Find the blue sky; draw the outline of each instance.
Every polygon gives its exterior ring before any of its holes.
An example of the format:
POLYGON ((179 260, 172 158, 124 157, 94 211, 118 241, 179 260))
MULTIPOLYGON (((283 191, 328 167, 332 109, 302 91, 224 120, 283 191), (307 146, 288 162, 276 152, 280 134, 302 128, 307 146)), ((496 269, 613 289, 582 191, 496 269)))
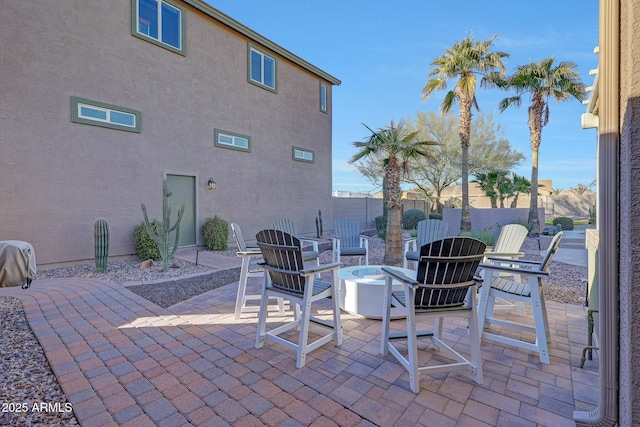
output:
MULTIPOLYGON (((544 0, 530 1, 454 0, 446 3, 421 0, 340 0, 313 1, 281 0, 273 2, 226 0, 208 0, 212 6, 339 79, 343 84, 333 87, 333 190, 378 191, 346 161, 356 152, 351 142, 363 140, 369 133, 362 123, 377 129, 421 111, 438 111, 445 91, 433 93, 428 101, 422 103, 421 92, 431 70, 430 63, 458 40, 471 35, 477 40, 485 40, 497 34, 493 49, 511 53, 505 62, 509 73, 518 66, 552 56, 558 61, 576 62, 583 81, 588 87, 594 82, 588 71, 597 67, 597 55, 592 52, 598 43, 598 0, 544 0)), ((554 188, 570 189, 580 183, 588 185, 595 179, 596 159, 596 131, 581 129, 580 118, 586 107, 574 99, 560 104, 551 100, 549 124, 542 131, 539 179, 552 179, 554 188)), ((482 114, 491 113, 512 146, 527 157, 513 172, 531 177, 531 153, 527 120, 528 97, 523 100, 523 105, 500 114, 497 105, 506 93, 479 90, 477 95, 482 114)))

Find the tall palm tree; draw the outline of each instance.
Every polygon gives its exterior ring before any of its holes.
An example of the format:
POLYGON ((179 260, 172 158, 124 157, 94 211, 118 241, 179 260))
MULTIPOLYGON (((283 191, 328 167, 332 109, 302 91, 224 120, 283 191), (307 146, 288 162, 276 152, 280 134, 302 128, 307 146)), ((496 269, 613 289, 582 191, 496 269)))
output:
POLYGON ((554 58, 550 57, 543 60, 518 67, 513 75, 504 80, 495 75, 490 77, 487 81, 505 89, 515 89, 516 95, 502 100, 498 106, 502 112, 511 105, 520 106, 522 101, 522 95, 529 93, 532 100, 528 108, 528 121, 530 132, 530 144, 532 151, 531 198, 529 216, 529 222, 532 226, 531 231, 534 235, 540 233, 540 225, 538 217, 538 157, 543 127, 547 125, 549 120, 549 110, 548 99, 552 98, 559 102, 565 101, 572 97, 579 101, 583 101, 585 94, 585 86, 580 80, 576 64, 569 62, 561 62, 557 65, 554 64, 554 58))
POLYGON ((417 158, 430 156, 428 146, 436 144, 431 141, 420 141, 417 137, 418 131, 407 131, 404 121, 400 121, 395 127, 393 121, 389 127, 374 131, 365 125, 372 134, 363 141, 352 142, 358 150, 349 161, 351 164, 369 156, 382 156, 385 172, 386 198, 384 202, 388 210, 387 221, 384 263, 392 266, 402 261, 402 191, 400 186, 403 175, 407 173, 410 161, 417 158))
POLYGON ((472 118, 472 106, 478 107, 476 96, 476 88, 479 75, 483 86, 487 75, 497 72, 505 75, 506 71, 502 59, 510 56, 504 52, 491 52, 491 48, 496 36, 484 41, 474 41, 472 35, 456 43, 443 54, 434 60, 431 65, 434 68, 429 75, 429 79, 422 90, 423 100, 427 99, 435 90, 446 90, 448 79, 458 79, 454 89, 447 92, 440 106, 442 113, 448 113, 456 102, 459 104, 459 130, 462 153, 461 163, 462 171, 462 202, 461 231, 471 231, 471 221, 469 207, 469 155, 468 151, 472 118))

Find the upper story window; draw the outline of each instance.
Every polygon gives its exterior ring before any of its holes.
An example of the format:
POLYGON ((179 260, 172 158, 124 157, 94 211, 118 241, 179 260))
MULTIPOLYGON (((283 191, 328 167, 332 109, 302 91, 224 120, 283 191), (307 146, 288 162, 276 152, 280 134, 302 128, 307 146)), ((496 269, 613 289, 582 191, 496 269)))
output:
POLYGON ((250 152, 251 150, 251 141, 250 137, 230 132, 224 131, 219 129, 215 129, 215 140, 214 145, 216 146, 250 152))
POLYGON ((314 152, 315 151, 306 149, 299 147, 293 146, 292 149, 293 160, 294 160, 313 163, 314 161, 314 152))
POLYGON ((327 111, 327 86, 324 82, 320 82, 320 111, 326 113, 327 111))
POLYGON ((132 0, 133 16, 133 35, 178 53, 184 54, 184 10, 168 0, 132 0))
POLYGON ((141 113, 135 110, 116 106, 100 102, 72 96, 71 103, 72 122, 86 124, 139 133, 141 130, 141 113))
POLYGON ((275 58, 260 51, 249 45, 249 82, 259 85, 275 92, 276 90, 276 62, 275 58))

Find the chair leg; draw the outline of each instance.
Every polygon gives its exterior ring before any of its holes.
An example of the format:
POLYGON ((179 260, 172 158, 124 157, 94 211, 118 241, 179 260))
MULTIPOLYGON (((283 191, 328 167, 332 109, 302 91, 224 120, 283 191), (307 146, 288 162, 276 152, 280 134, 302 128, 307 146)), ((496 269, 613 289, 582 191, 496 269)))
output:
POLYGON ((546 317, 546 309, 543 305, 544 303, 541 297, 539 288, 537 282, 537 278, 530 278, 530 288, 534 320, 536 331, 536 342, 539 352, 540 362, 546 364, 550 364, 550 362, 547 337, 548 321, 546 317))
POLYGON ((333 315, 334 337, 337 346, 342 346, 342 327, 340 315, 340 295, 337 287, 338 281, 337 270, 333 270, 332 295, 333 315))
POLYGON ((386 357, 388 350, 389 337, 390 321, 391 301, 392 289, 392 281, 391 277, 387 276, 385 280, 385 289, 383 311, 382 328, 381 339, 380 354, 386 357))
POLYGON ((234 316, 235 319, 239 319, 242 311, 242 309, 245 303, 246 287, 248 279, 248 270, 250 262, 249 257, 243 256, 242 260, 240 276, 239 278, 237 295, 234 316))
POLYGON ((266 327, 266 321, 268 309, 268 299, 266 295, 266 290, 268 283, 269 279, 269 275, 265 271, 263 285, 261 295, 260 306, 258 316, 258 323, 257 327, 255 348, 259 348, 263 346, 264 342, 265 333, 266 327))
POLYGON ((305 365, 306 361, 309 331, 310 318, 311 310, 311 304, 308 300, 308 297, 305 297, 303 303, 300 326, 299 339, 297 348, 297 352, 296 367, 299 369, 305 365))
POLYGON ((407 323, 407 335, 408 357, 408 365, 410 388, 415 393, 419 393, 419 382, 420 380, 418 354, 417 347, 416 320, 414 316, 415 312, 413 297, 414 299, 413 293, 407 286, 405 290, 407 305, 406 321, 407 323))
POLYGON ((479 300, 477 306, 478 328, 478 334, 481 339, 483 330, 487 325, 486 321, 487 315, 488 306, 491 301, 490 292, 490 282, 493 276, 491 272, 487 273, 485 270, 483 273, 483 283, 480 289, 480 293, 479 300))

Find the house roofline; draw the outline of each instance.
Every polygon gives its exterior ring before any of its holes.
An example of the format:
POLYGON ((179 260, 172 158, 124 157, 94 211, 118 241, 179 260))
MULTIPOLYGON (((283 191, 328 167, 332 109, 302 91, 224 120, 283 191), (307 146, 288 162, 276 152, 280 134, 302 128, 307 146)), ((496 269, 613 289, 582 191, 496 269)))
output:
POLYGON ((340 85, 342 81, 327 73, 284 48, 247 27, 239 22, 228 16, 201 0, 183 0, 183 1, 213 18, 221 23, 253 40, 255 42, 260 44, 303 68, 327 81, 333 85, 340 85))

